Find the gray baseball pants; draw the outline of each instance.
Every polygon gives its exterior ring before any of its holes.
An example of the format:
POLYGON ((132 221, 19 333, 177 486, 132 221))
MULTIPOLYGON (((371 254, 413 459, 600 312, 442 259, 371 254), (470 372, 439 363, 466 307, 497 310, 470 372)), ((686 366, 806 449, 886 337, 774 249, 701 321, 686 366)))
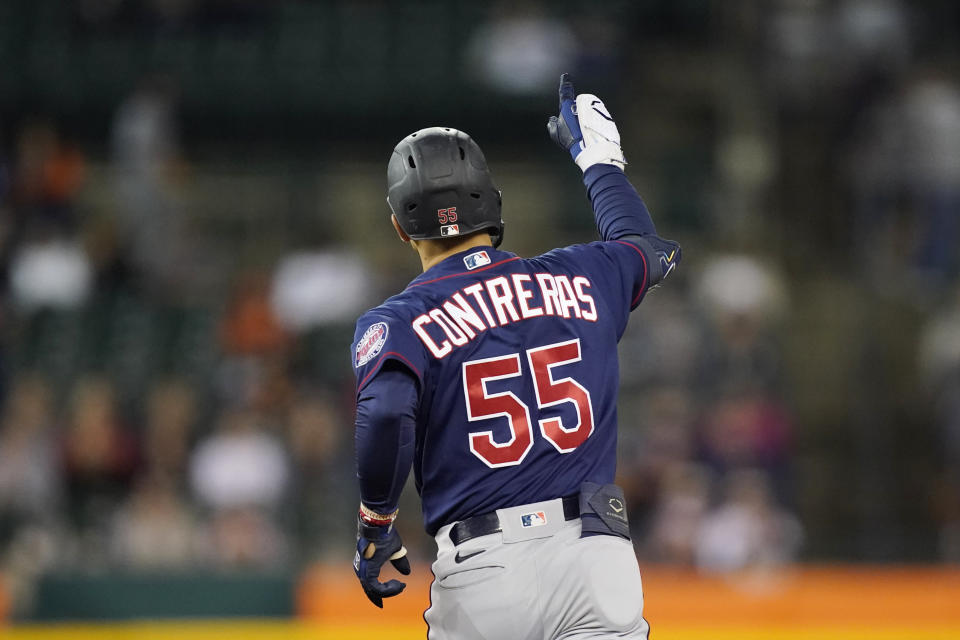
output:
POLYGON ((431 604, 424 616, 429 628, 427 640, 523 640, 646 639, 650 629, 642 616, 643 602, 641 575, 631 542, 615 536, 601 535, 581 539, 580 518, 565 521, 560 499, 498 510, 502 531, 453 544, 449 534, 452 524, 445 525, 437 534, 438 556, 432 567, 435 578, 430 590, 431 604), (530 518, 531 513, 544 515, 530 518))

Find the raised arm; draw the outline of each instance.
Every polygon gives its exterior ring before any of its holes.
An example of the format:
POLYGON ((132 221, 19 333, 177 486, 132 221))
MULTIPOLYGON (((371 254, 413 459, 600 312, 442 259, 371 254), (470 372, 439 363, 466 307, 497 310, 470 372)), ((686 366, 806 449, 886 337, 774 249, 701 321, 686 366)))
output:
POLYGON ((590 94, 576 95, 572 82, 567 74, 562 74, 559 90, 560 112, 558 116, 551 116, 548 122, 548 131, 552 139, 562 148, 566 149, 583 172, 583 178, 593 209, 596 223, 601 239, 605 241, 625 241, 635 245, 644 253, 649 270, 647 286, 654 286, 663 280, 681 260, 681 251, 678 243, 660 238, 645 204, 623 172, 626 162, 620 143, 620 136, 615 122, 602 101, 597 96, 590 94))

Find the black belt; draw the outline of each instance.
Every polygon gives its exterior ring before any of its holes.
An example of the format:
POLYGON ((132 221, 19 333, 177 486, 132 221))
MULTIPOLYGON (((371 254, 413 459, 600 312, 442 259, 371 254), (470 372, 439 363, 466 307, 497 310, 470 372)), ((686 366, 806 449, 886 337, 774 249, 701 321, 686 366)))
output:
MULTIPOLYGON (((471 539, 499 532, 502 530, 497 513, 495 511, 471 517, 456 523, 450 530, 449 534, 454 546, 471 539)), ((579 495, 573 495, 562 498, 564 516, 565 520, 571 520, 579 517, 580 513, 579 504, 579 495)))

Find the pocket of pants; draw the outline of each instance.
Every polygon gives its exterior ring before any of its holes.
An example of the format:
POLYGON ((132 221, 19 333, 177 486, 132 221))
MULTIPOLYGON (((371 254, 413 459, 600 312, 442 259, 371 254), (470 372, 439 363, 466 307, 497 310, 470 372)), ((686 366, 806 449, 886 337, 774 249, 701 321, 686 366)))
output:
POLYGON ((505 573, 505 567, 498 565, 485 565, 485 566, 465 568, 446 574, 441 577, 437 576, 437 584, 443 588, 448 589, 458 589, 476 585, 491 580, 497 579, 505 573))

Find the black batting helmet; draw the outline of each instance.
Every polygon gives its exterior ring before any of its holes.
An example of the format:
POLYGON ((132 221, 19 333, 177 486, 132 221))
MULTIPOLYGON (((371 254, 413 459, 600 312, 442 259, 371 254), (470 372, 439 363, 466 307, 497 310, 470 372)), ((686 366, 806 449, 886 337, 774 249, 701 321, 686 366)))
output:
POLYGON ((502 240, 504 226, 501 217, 501 196, 494 184, 481 149, 467 134, 453 128, 431 127, 412 133, 396 145, 388 165, 388 203, 404 232, 413 239, 431 239, 460 236, 486 229, 492 237, 493 246, 497 248, 502 240))

